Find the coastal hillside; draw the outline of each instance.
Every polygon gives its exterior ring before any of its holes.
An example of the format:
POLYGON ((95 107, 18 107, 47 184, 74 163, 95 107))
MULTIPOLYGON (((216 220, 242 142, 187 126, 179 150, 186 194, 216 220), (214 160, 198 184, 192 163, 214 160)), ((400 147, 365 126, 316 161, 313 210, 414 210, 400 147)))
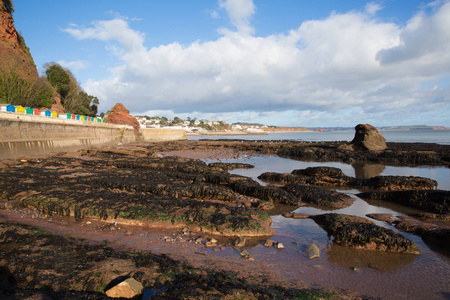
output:
POLYGON ((12 14, 14 10, 13 8, 12 1, 8 0, 2 0, 0 3, 0 66, 2 73, 11 70, 15 71, 20 77, 30 80, 38 80, 39 76, 36 66, 24 39, 16 29, 14 25, 14 20, 12 14))
POLYGON ((24 39, 19 32, 15 28, 13 16, 14 8, 12 0, 2 0, 0 3, 0 97, 0 103, 9 103, 15 105, 21 105, 25 107, 42 108, 42 107, 51 108, 54 96, 54 91, 46 79, 39 76, 36 66, 24 39))

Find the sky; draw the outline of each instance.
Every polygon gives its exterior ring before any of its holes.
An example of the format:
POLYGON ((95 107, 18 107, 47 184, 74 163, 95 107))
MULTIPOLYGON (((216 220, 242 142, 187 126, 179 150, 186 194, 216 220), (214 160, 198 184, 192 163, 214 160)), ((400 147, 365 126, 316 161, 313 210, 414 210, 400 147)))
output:
POLYGON ((247 122, 281 126, 326 127, 353 127, 361 122, 379 126, 426 125, 450 127, 450 0, 423 1, 417 0, 384 0, 374 1, 352 0, 193 0, 134 0, 128 1, 106 0, 14 0, 15 27, 24 37, 40 73, 45 74, 44 63, 55 62, 69 69, 87 93, 100 98, 99 112, 106 112, 117 103, 122 103, 134 115, 158 116, 220 120, 228 123, 247 122))

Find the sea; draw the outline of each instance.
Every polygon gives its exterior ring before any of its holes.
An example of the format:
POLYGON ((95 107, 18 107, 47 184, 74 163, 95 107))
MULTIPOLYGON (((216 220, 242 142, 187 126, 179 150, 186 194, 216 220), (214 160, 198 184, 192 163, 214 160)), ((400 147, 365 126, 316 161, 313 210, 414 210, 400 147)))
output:
MULTIPOLYGON (((263 261, 270 266, 271 271, 295 281, 300 280, 314 287, 324 286, 355 291, 362 295, 384 299, 450 299, 450 249, 441 249, 427 243, 416 235, 399 231, 392 225, 370 219, 378 225, 392 230, 412 240, 422 253, 417 255, 361 250, 334 245, 332 236, 328 236, 326 232, 311 219, 301 220, 284 218, 281 212, 271 214, 272 227, 278 233, 270 238, 285 245, 282 251, 261 246, 263 242, 259 242, 247 249, 257 261, 263 261), (304 256, 305 248, 313 242, 320 248, 320 258, 310 260, 304 256)), ((450 190, 450 166, 434 166, 402 167, 377 164, 347 164, 339 162, 310 162, 294 160, 271 155, 246 155, 232 159, 206 159, 205 162, 240 162, 254 165, 254 169, 237 169, 229 172, 250 177, 264 185, 257 177, 264 172, 290 173, 295 169, 301 169, 314 166, 328 166, 341 168, 347 176, 365 177, 393 175, 400 176, 419 176, 433 179, 438 182, 438 189, 450 190)), ((311 206, 283 208, 287 211, 310 214, 335 213, 355 215, 367 218, 368 213, 388 213, 395 217, 404 216, 422 211, 383 201, 368 202, 356 196, 360 191, 353 189, 338 189, 339 192, 345 193, 354 199, 354 204, 347 208, 334 210, 311 206)), ((189 140, 213 139, 278 140, 313 141, 352 141, 355 131, 341 131, 339 132, 294 132, 272 133, 265 135, 213 136, 189 136, 189 140)), ((423 131, 381 131, 387 142, 419 143, 433 143, 450 145, 450 130, 425 130, 423 131)))
MULTIPOLYGON (((352 131, 334 131, 316 132, 312 131, 298 132, 271 132, 266 135, 237 135, 205 136, 189 136, 187 140, 216 139, 233 139, 256 140, 284 140, 307 141, 312 141, 316 142, 323 141, 351 141, 353 138, 355 133, 353 129, 352 131)), ((380 131, 385 138, 387 142, 418 143, 435 143, 439 144, 450 145, 450 130, 417 130, 395 131, 380 131)))

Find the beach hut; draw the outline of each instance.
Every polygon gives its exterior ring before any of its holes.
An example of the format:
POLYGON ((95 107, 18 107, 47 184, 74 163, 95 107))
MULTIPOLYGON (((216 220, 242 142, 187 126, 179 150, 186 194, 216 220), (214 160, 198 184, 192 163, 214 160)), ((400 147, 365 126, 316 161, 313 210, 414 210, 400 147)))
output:
POLYGON ((97 118, 93 118, 92 122, 93 120, 93 122, 97 122, 97 118))
POLYGON ((72 120, 76 120, 76 115, 74 114, 72 114, 71 117, 72 120))
POLYGON ((102 123, 105 123, 105 119, 102 119, 102 123))
POLYGON ((88 121, 88 117, 87 116, 83 116, 83 120, 86 121, 88 121))
POLYGON ((25 113, 29 115, 33 115, 33 109, 30 107, 29 107, 25 109, 25 113))
POLYGON ((69 113, 64 116, 68 119, 72 119, 72 114, 69 113))
POLYGON ((52 116, 52 112, 49 110, 45 110, 44 115, 47 117, 51 117, 52 116))
POLYGON ((14 105, 10 104, 9 103, 6 107, 6 111, 8 112, 12 112, 15 113, 16 111, 16 107, 14 105))
POLYGON ((25 108, 23 106, 19 105, 20 106, 16 106, 16 113, 26 114, 25 113, 25 108))
POLYGON ((33 114, 36 115, 41 115, 41 111, 38 109, 34 109, 33 114))
POLYGON ((100 123, 101 123, 102 119, 101 118, 97 118, 97 122, 100 123))
POLYGON ((51 113, 51 117, 53 117, 57 118, 58 117, 58 113, 56 111, 52 111, 51 113))
POLYGON ((76 115, 76 120, 80 120, 81 118, 81 116, 80 115, 76 115))

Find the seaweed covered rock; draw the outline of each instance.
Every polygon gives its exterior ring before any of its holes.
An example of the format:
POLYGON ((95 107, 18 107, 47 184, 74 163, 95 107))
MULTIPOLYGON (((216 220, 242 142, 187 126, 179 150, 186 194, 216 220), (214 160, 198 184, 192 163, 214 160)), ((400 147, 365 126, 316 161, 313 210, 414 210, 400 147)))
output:
POLYGON ((235 192, 248 196, 258 198, 264 200, 283 204, 294 205, 298 205, 299 201, 295 196, 285 190, 281 188, 270 186, 262 186, 257 183, 255 184, 248 181, 240 180, 242 181, 237 181, 232 184, 231 187, 235 192))
POLYGON ((373 189, 386 191, 405 190, 425 190, 434 189, 437 185, 437 181, 427 178, 420 177, 414 176, 377 176, 372 178, 362 179, 354 179, 352 186, 357 187, 362 186, 360 187, 373 189))
POLYGON ((354 178, 347 176, 343 173, 341 169, 333 167, 322 166, 320 167, 309 167, 305 169, 293 170, 291 173, 295 175, 302 176, 308 176, 309 178, 308 183, 317 185, 321 185, 344 186, 351 185, 354 179, 354 178))
MULTIPOLYGON (((89 217, 129 224, 156 227, 187 227, 193 231, 200 231, 229 236, 260 236, 273 234, 273 230, 270 226, 271 219, 267 214, 257 211, 258 201, 233 190, 235 181, 245 182, 249 185, 260 185, 249 178, 218 172, 199 160, 168 157, 160 158, 140 157, 100 151, 91 159, 81 159, 70 157, 53 157, 36 162, 24 163, 23 167, 0 171, 0 194, 4 200, 16 201, 25 207, 34 209, 40 214, 48 215, 73 216, 77 222, 89 217), (251 205, 236 205, 243 202, 251 205)), ((276 196, 276 191, 263 193, 258 191, 263 197, 276 196)))
POLYGON ((351 143, 355 150, 376 150, 374 151, 384 150, 387 148, 385 139, 381 133, 373 126, 369 124, 358 124, 355 128, 355 135, 351 143))
POLYGON ((285 173, 267 172, 265 172, 258 176, 258 179, 267 182, 279 184, 284 184, 297 183, 304 184, 308 183, 309 179, 307 176, 297 175, 285 173))
POLYGON ((208 166, 212 168, 218 168, 227 171, 235 169, 250 169, 254 168, 254 165, 242 163, 230 163, 217 162, 213 163, 209 163, 208 166))
POLYGON ((284 184, 295 183, 308 184, 324 186, 345 186, 358 188, 382 190, 399 190, 422 189, 434 189, 437 185, 437 181, 430 179, 421 177, 409 176, 378 176, 370 178, 356 178, 345 175, 340 168, 321 166, 323 167, 309 167, 305 169, 297 169, 292 171, 291 174, 284 174, 269 172, 261 174, 258 178, 265 181, 284 184))
POLYGON ((295 196, 297 200, 297 204, 299 205, 303 202, 313 204, 330 208, 342 208, 350 206, 353 202, 353 198, 345 194, 330 190, 318 187, 308 185, 296 184, 290 184, 283 187, 286 191, 295 196))
POLYGON ((334 214, 324 214, 311 217, 314 221, 326 230, 329 235, 334 237, 333 243, 345 246, 348 246, 360 249, 407 253, 415 254, 419 254, 420 252, 412 241, 393 231, 376 225, 370 220, 360 217, 332 213, 334 214))
POLYGON ((358 194, 358 197, 369 200, 381 200, 395 203, 423 210, 434 213, 445 214, 449 212, 450 195, 450 191, 438 190, 407 190, 405 191, 378 191, 366 192, 358 194))

